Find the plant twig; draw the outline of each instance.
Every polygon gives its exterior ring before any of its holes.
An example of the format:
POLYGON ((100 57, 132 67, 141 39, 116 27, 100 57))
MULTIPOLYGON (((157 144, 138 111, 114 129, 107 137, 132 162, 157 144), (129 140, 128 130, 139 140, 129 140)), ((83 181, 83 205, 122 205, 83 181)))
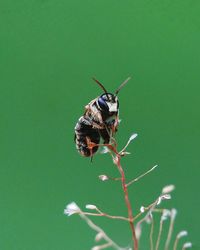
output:
POLYGON ((150 234, 150 250, 153 250, 154 249, 153 244, 153 239, 154 225, 154 219, 152 215, 151 225, 150 234))
POLYGON ((172 209, 171 212, 170 220, 170 224, 168 232, 167 239, 165 245, 165 250, 168 250, 169 248, 170 243, 174 227, 174 223, 176 214, 176 210, 174 209, 172 209))
POLYGON ((114 163, 115 163, 118 168, 119 171, 121 175, 121 182, 124 193, 125 202, 127 207, 128 212, 128 216, 131 230, 132 234, 133 243, 134 247, 134 250, 138 250, 138 242, 136 237, 135 228, 133 222, 133 216, 131 204, 129 198, 128 191, 126 183, 125 174, 120 162, 121 158, 121 155, 116 152, 116 149, 115 151, 116 155, 114 163))
POLYGON ((98 233, 101 233, 101 237, 108 243, 110 244, 108 245, 112 245, 115 249, 120 250, 124 249, 122 248, 115 243, 101 228, 92 222, 93 221, 89 219, 84 213, 80 212, 79 214, 81 218, 85 220, 90 227, 98 233))
POLYGON ((129 218, 128 218, 121 216, 114 216, 104 213, 95 213, 85 212, 81 212, 85 215, 94 216, 99 216, 106 217, 112 219, 117 219, 127 221, 129 222, 129 218))
POLYGON ((148 174, 155 169, 158 165, 156 165, 151 168, 151 169, 144 173, 139 176, 128 183, 125 185, 128 186, 137 181, 143 177, 148 174))
POLYGON ((179 232, 176 237, 173 248, 173 250, 177 250, 178 243, 180 239, 180 238, 184 237, 188 235, 187 231, 183 230, 184 231, 179 232))
POLYGON ((156 242, 156 246, 155 250, 158 250, 159 249, 159 245, 161 237, 163 225, 163 220, 161 215, 159 230, 158 237, 156 242))

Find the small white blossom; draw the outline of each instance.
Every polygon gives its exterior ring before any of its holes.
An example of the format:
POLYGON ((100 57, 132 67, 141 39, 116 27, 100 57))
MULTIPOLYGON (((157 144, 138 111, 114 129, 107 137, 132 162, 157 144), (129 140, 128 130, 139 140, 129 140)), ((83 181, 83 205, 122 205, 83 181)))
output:
POLYGON ((143 213, 145 212, 145 207, 143 206, 140 207, 140 212, 143 213))
POLYGON ((166 194, 172 192, 175 188, 175 186, 173 185, 167 185, 169 186, 165 186, 162 190, 162 194, 166 194))
POLYGON ((109 177, 105 175, 100 175, 99 178, 100 180, 105 181, 109 180, 109 177))
MULTIPOLYGON (((119 153, 122 155, 124 155, 123 152, 125 152, 126 149, 132 140, 134 140, 137 136, 137 134, 135 133, 133 134, 132 134, 128 140, 128 141, 124 147, 119 153)), ((114 161, 114 163, 115 163, 115 162, 114 161)))
POLYGON ((121 156, 130 155, 132 153, 125 151, 124 151, 120 153, 121 156))
POLYGON ((131 135, 123 151, 125 150, 132 140, 133 140, 139 135, 135 133, 131 135))
POLYGON ((190 248, 192 247, 192 243, 191 242, 187 242, 183 245, 183 249, 190 248))
POLYGON ((95 210, 98 208, 96 206, 91 204, 87 204, 86 207, 86 209, 95 210))
POLYGON ((164 209, 162 214, 161 219, 163 221, 167 219, 167 218, 171 216, 171 214, 170 210, 166 209, 164 209))
POLYGON ((188 235, 188 232, 184 230, 184 231, 179 232, 177 236, 178 240, 179 239, 183 237, 188 235))
POLYGON ((68 204, 64 210, 64 214, 68 216, 72 215, 73 214, 81 212, 80 211, 80 209, 75 202, 71 202, 73 203, 68 204))
POLYGON ((135 139, 138 135, 139 134, 135 133, 131 135, 129 139, 129 143, 130 142, 135 139))

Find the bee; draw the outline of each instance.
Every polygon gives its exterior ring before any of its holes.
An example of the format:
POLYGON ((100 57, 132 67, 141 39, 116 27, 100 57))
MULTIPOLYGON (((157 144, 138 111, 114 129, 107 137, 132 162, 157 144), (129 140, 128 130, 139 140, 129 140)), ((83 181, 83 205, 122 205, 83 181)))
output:
POLYGON ((103 139, 103 144, 108 144, 113 136, 117 131, 119 120, 119 103, 117 95, 123 86, 129 81, 130 77, 121 84, 113 94, 108 92, 105 88, 99 81, 94 78, 92 78, 100 87, 104 93, 93 100, 89 104, 85 106, 85 111, 83 115, 79 119, 75 127, 75 135, 74 139, 76 144, 77 149, 82 156, 88 157, 92 157, 97 151, 99 146, 97 145, 100 143, 100 139, 103 139), (94 146, 91 148, 88 144, 92 142, 94 146))

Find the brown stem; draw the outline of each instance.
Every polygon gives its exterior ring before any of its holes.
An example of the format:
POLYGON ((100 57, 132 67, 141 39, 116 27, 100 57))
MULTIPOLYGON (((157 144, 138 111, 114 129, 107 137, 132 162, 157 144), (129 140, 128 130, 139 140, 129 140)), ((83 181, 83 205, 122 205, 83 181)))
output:
MULTIPOLYGON (((136 235, 135 229, 133 221, 134 221, 134 219, 132 211, 131 204, 129 200, 128 190, 127 187, 124 170, 123 169, 120 162, 121 158, 121 156, 119 152, 117 151, 116 146, 117 146, 116 143, 114 145, 108 144, 103 144, 103 146, 106 146, 115 154, 116 158, 112 155, 115 164, 118 168, 119 171, 121 175, 121 180, 122 186, 124 193, 125 202, 127 207, 128 213, 129 222, 132 234, 132 238, 133 242, 134 250, 138 250, 138 241, 136 235)), ((93 143, 92 144, 89 140, 87 143, 89 149, 97 145, 97 144, 93 143)), ((98 144, 99 147, 101 144, 98 144)))
POLYGON ((134 247, 134 250, 138 250, 138 242, 136 237, 135 228, 133 222, 133 215, 130 201, 129 200, 128 190, 127 187, 126 183, 125 174, 120 162, 121 158, 121 157, 117 152, 116 157, 116 164, 121 175, 121 180, 122 186, 124 193, 125 202, 128 210, 128 216, 131 230, 132 234, 133 243, 134 247))

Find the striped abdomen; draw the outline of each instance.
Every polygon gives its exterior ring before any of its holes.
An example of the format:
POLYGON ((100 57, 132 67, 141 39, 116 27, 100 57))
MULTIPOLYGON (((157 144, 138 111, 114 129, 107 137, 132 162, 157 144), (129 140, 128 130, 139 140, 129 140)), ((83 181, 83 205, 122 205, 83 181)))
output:
POLYGON ((81 154, 84 156, 89 157, 93 155, 98 150, 98 146, 93 147, 92 149, 88 149, 87 142, 87 138, 92 142, 98 144, 99 144, 100 138, 99 130, 94 128, 89 120, 86 119, 86 117, 82 116, 77 123, 75 127, 75 138, 76 146, 80 154, 81 154))

